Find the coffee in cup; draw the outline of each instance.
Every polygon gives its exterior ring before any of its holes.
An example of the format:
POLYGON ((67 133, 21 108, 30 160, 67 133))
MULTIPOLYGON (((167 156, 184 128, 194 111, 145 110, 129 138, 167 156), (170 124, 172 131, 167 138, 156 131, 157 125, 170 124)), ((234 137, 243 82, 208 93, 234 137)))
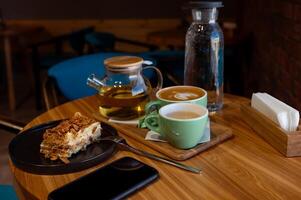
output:
POLYGON ((206 93, 207 92, 202 89, 197 87, 191 86, 172 86, 174 87, 170 87, 159 90, 157 94, 156 95, 158 99, 160 99, 168 101, 178 101, 176 102, 183 101, 191 101, 196 100, 204 96, 206 93))
POLYGON ((147 104, 145 108, 146 114, 150 113, 151 109, 154 107, 160 108, 161 107, 168 104, 182 102, 190 103, 194 103, 200 105, 204 107, 207 107, 207 92, 203 89, 198 87, 192 86, 172 86, 166 88, 160 89, 157 93, 156 91, 156 96, 157 100, 156 101, 152 101, 147 104))
POLYGON ((190 119, 199 117, 199 114, 195 113, 196 112, 186 111, 175 111, 170 113, 169 112, 166 116, 171 118, 180 119, 190 119))
POLYGON ((160 108, 158 113, 153 113, 145 117, 144 122, 147 128, 157 132, 173 146, 177 148, 184 149, 188 149, 196 146, 203 136, 205 131, 206 125, 208 121, 208 110, 204 107, 196 104, 186 103, 173 103, 160 108))

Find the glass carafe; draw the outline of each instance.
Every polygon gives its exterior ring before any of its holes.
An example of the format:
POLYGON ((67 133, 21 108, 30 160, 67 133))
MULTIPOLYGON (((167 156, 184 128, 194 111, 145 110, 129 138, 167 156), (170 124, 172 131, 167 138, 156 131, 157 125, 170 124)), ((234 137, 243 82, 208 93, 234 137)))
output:
POLYGON ((150 68, 154 69, 157 72, 158 78, 157 88, 154 90, 159 90, 162 86, 162 74, 158 69, 152 66, 149 66, 142 68, 142 64, 144 63, 143 59, 139 57, 129 56, 117 56, 105 60, 104 62, 106 69, 106 75, 100 80, 93 74, 88 77, 87 82, 88 85, 98 90, 99 108, 100 114, 108 118, 122 120, 138 118, 144 115, 144 106, 150 101, 150 97, 152 90, 149 80, 142 75, 142 70, 150 68))
POLYGON ((208 111, 216 111, 221 109, 223 105, 223 58, 224 42, 222 30, 216 21, 217 20, 218 12, 217 8, 222 7, 222 2, 191 2, 190 6, 192 10, 193 21, 188 30, 186 35, 185 54, 185 61, 184 84, 197 86, 205 89, 208 93, 208 111))

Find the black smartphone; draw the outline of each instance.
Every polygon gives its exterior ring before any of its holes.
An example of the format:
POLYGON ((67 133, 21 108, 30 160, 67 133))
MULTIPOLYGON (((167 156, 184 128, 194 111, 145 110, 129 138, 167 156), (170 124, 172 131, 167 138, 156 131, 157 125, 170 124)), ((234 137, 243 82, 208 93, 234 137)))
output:
POLYGON ((93 172, 65 185, 55 190, 48 195, 48 200, 63 200, 70 199, 75 200, 80 199, 82 200, 87 199, 91 200, 96 199, 103 200, 112 199, 116 200, 119 199, 123 199, 131 194, 147 185, 155 180, 160 176, 157 170, 133 158, 129 157, 124 157, 109 164, 93 172))

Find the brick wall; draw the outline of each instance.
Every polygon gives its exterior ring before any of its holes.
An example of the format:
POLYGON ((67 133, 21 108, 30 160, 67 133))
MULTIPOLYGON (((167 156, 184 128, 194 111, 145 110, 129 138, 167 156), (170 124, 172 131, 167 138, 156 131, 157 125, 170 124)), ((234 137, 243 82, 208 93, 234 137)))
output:
POLYGON ((297 108, 301 111, 301 1, 297 0, 244 0, 243 13, 243 19, 242 28, 244 35, 252 34, 253 38, 252 47, 252 60, 250 64, 246 65, 244 70, 245 74, 245 87, 246 95, 250 96, 252 92, 261 91, 267 92, 289 104, 297 108))

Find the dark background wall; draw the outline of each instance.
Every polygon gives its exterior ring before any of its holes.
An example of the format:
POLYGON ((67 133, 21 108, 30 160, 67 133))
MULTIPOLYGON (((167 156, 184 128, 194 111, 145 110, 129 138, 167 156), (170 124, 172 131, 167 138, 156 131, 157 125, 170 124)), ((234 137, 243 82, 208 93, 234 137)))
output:
MULTIPOLYGON (((245 95, 249 97, 253 92, 260 91, 265 91, 296 107, 301 110, 301 41, 301 2, 298 0, 223 0, 224 8, 220 9, 221 13, 221 18, 228 18, 233 19, 238 22, 241 36, 253 35, 252 46, 252 50, 247 52, 248 57, 252 56, 248 61, 248 65, 243 66, 240 70, 244 71, 243 82, 245 95)), ((181 8, 188 0, 80 0, 0 0, 0 5, 5 19, 32 19, 37 21, 41 19, 119 19, 123 18, 132 19, 169 18, 178 18, 183 16, 184 12, 181 8)), ((130 26, 120 32, 119 25, 115 27, 111 24, 109 28, 114 28, 115 32, 110 29, 113 33, 125 33, 134 32, 133 38, 125 34, 121 35, 130 38, 139 39, 144 37, 135 34, 141 29, 146 29, 144 23, 136 29, 130 26)), ((65 23, 61 26, 56 26, 51 23, 49 24, 50 30, 59 30, 65 27, 65 23)), ((156 29, 152 23, 152 28, 143 31, 142 35, 156 29)), ((162 29, 158 24, 154 25, 162 29)), ((108 30, 107 25, 104 30, 108 30)), ((55 25, 59 22, 53 22, 55 25)))
MULTIPOLYGON (((181 7, 190 0, 1 0, 0 5, 5 19, 105 19, 128 18, 175 18, 183 16, 183 11, 181 7)), ((225 8, 222 9, 222 15, 227 18, 231 18, 236 15, 237 8, 240 0, 224 0, 225 8)))
POLYGON ((269 93, 289 104, 301 110, 301 38, 301 2, 293 0, 245 0, 246 10, 245 8, 244 31, 247 33, 252 33, 253 37, 253 49, 252 62, 247 70, 248 70, 247 75, 245 78, 247 89, 250 93, 256 91, 264 91, 269 93))

